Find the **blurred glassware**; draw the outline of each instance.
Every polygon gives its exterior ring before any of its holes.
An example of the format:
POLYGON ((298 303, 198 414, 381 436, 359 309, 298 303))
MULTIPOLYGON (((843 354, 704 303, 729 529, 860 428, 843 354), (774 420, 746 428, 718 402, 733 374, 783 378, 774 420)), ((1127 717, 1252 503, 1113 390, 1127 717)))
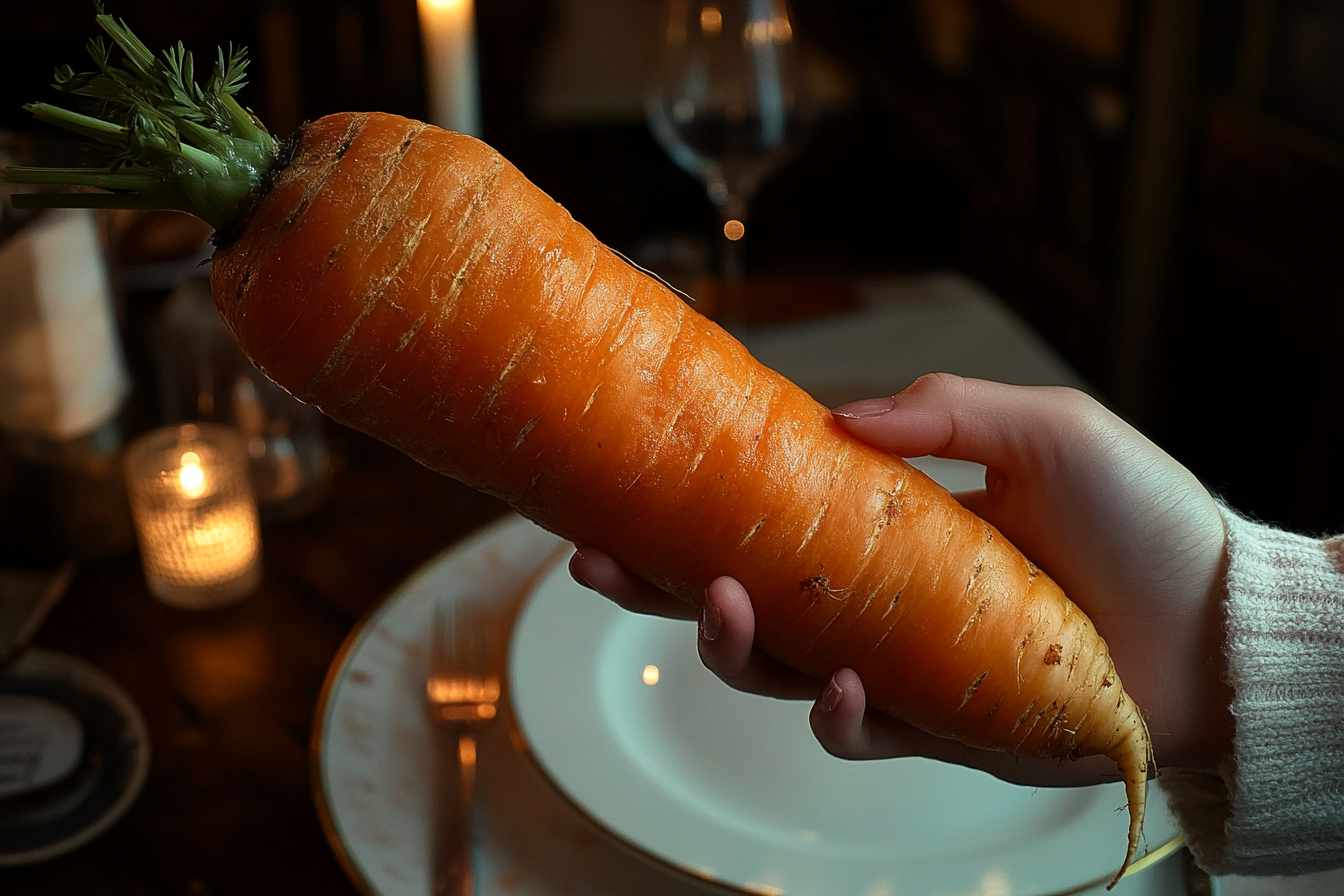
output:
POLYGON ((0 423, 7 432, 63 440, 78 437, 99 427, 113 417, 132 389, 115 321, 110 278, 94 213, 83 209, 50 210, 0 245, 0 283, 4 297, 0 312, 0 423))
POLYGON ((332 471, 321 413, 302 403, 267 379, 240 351, 215 308, 206 279, 196 277, 181 282, 168 297, 151 338, 163 417, 166 422, 213 421, 236 427, 244 437, 250 461, 252 481, 264 522, 295 519, 313 510, 324 498, 332 471))
POLYGON ((17 221, 0 244, 0 431, 14 486, 4 493, 6 542, 0 550, 0 562, 32 567, 49 566, 68 558, 105 556, 130 546, 131 528, 119 468, 124 413, 133 387, 125 358, 101 233, 94 212, 86 210, 52 210, 17 221))
POLYGON ((124 470, 146 581, 152 594, 166 604, 189 609, 207 609, 232 603, 254 592, 262 577, 260 523, 256 497, 252 488, 247 443, 236 429, 215 423, 190 423, 153 430, 138 437, 125 451, 124 470))
POLYGON ((646 116, 654 136, 679 167, 702 180, 722 223, 721 262, 724 296, 720 318, 728 327, 742 325, 743 243, 751 205, 761 185, 789 159, 813 114, 804 81, 799 41, 785 0, 662 0, 658 28, 658 59, 646 99, 646 116))
POLYGON ((135 431, 130 422, 131 413, 123 409, 113 418, 89 432, 65 439, 6 433, 0 443, 3 490, 0 502, 0 564, 19 568, 52 570, 69 560, 102 559, 125 551, 133 547, 133 531, 120 465, 128 434, 135 431))

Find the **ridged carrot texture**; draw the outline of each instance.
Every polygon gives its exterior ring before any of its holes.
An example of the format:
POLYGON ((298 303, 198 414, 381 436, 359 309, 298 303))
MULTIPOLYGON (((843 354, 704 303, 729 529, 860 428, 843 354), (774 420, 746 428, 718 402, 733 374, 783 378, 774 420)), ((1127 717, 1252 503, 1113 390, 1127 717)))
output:
POLYGON ((125 57, 114 61, 105 43, 89 43, 97 72, 57 71, 57 89, 98 98, 99 118, 41 103, 28 107, 39 119, 76 131, 103 157, 105 168, 5 170, 10 182, 98 187, 111 192, 15 194, 14 205, 177 208, 207 219, 222 238, 211 272, 215 303, 245 352, 277 383, 339 421, 387 441, 428 466, 506 500, 526 516, 577 543, 601 546, 642 577, 694 603, 721 573, 738 577, 754 597, 758 646, 784 662, 824 678, 843 665, 860 673, 872 705, 926 730, 985 748, 1066 759, 1104 753, 1120 765, 1131 813, 1125 869, 1141 837, 1150 749, 1144 724, 1094 627, 1054 584, 996 532, 911 466, 846 436, 824 409, 659 283, 615 256, 500 156, 474 139, 394 116, 344 113, 306 125, 283 151, 234 97, 244 81, 245 52, 222 53, 204 87, 195 85, 191 57, 180 46, 156 58, 121 22, 100 13, 96 22, 125 57))
POLYGON ((215 254, 211 281, 218 308, 246 353, 272 379, 335 419, 392 444, 429 467, 503 499, 536 522, 582 545, 601 546, 645 579, 695 602, 715 575, 730 574, 745 584, 757 606, 759 647, 788 664, 823 677, 846 665, 860 673, 872 705, 923 729, 980 747, 1068 759, 1102 753, 1117 761, 1125 781, 1131 819, 1126 867, 1140 838, 1151 749, 1145 726, 1093 625, 1059 588, 998 533, 910 465, 849 438, 807 393, 758 363, 729 335, 607 249, 499 155, 474 139, 389 115, 343 113, 305 126, 294 154, 233 244, 215 254))

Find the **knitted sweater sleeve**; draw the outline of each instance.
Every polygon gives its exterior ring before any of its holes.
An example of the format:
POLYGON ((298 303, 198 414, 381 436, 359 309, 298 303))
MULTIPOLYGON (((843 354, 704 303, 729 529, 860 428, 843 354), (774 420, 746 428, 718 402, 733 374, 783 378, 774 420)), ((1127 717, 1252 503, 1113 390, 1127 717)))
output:
POLYGON ((1321 540, 1286 532, 1252 522, 1223 507, 1228 533, 1228 557, 1225 647, 1236 728, 1232 761, 1215 776, 1179 770, 1161 773, 1158 780, 1198 862, 1213 874, 1274 875, 1299 874, 1344 866, 1344 537, 1321 540))

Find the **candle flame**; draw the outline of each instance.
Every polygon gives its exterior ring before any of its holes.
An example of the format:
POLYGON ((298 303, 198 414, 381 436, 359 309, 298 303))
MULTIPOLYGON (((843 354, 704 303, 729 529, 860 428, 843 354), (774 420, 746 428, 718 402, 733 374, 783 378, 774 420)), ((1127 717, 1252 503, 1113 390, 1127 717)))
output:
POLYGON ((183 493, 190 498, 200 497, 205 492, 205 476, 201 464, 201 458, 196 452, 188 451, 181 456, 178 478, 179 484, 183 493))

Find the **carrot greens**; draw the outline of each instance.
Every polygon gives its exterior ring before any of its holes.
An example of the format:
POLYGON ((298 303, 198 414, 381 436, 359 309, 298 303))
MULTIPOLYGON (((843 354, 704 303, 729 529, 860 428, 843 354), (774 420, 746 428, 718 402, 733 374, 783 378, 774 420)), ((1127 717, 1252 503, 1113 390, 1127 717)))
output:
POLYGON ((75 111, 44 102, 25 106, 38 119, 85 137, 84 150, 97 168, 8 168, 4 177, 12 183, 100 188, 109 192, 22 193, 12 197, 17 208, 69 207, 174 209, 194 214, 221 231, 235 221, 246 198, 276 162, 277 145, 260 121, 234 98, 244 84, 248 61, 245 49, 231 50, 227 57, 222 48, 203 86, 197 83, 194 58, 180 43, 156 56, 120 21, 102 11, 100 4, 96 20, 112 44, 98 36, 89 41, 88 51, 96 70, 77 73, 69 65, 56 69, 53 88, 77 98, 88 111, 75 111))

